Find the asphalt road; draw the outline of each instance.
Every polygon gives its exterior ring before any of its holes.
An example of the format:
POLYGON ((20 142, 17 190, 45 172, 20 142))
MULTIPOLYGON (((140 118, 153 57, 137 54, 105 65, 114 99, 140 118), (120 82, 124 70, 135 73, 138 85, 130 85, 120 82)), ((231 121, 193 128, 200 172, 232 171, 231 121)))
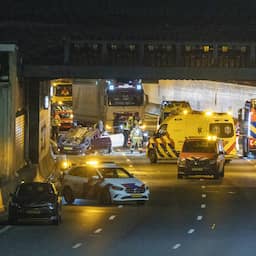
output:
POLYGON ((104 158, 116 161, 148 184, 151 190, 151 199, 145 206, 139 206, 132 204, 125 205, 101 206, 96 202, 83 200, 76 201, 72 206, 63 205, 63 223, 58 226, 53 226, 46 223, 23 223, 13 226, 7 225, 6 216, 1 217, 0 240, 0 254, 5 256, 52 255, 88 255, 96 256, 100 255, 109 256, 122 255, 126 256, 148 255, 152 256, 173 255, 187 255, 208 256, 212 255, 239 256, 256 255, 256 206, 255 202, 256 192, 256 160, 238 159, 225 166, 225 178, 221 180, 215 180, 210 177, 194 177, 181 180, 177 180, 175 163, 162 163, 151 165, 144 156, 138 155, 119 154, 104 158))

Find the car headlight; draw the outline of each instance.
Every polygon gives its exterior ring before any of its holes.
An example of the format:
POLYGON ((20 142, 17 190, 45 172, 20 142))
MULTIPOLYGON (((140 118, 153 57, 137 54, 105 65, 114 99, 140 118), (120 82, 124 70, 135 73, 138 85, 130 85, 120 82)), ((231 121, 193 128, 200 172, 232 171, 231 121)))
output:
POLYGON ((50 210, 54 210, 55 208, 53 204, 51 202, 50 204, 49 202, 48 207, 50 210))
POLYGON ((118 190, 119 191, 123 190, 123 187, 113 185, 110 187, 114 190, 118 190))
POLYGON ((209 164, 210 162, 210 165, 216 164, 217 161, 214 159, 212 160, 210 160, 209 164))
POLYGON ((186 162, 186 159, 182 158, 183 159, 179 158, 177 163, 179 167, 180 166, 185 166, 186 162))
POLYGON ((144 190, 149 190, 149 187, 145 184, 144 183, 141 187, 146 189, 144 190))

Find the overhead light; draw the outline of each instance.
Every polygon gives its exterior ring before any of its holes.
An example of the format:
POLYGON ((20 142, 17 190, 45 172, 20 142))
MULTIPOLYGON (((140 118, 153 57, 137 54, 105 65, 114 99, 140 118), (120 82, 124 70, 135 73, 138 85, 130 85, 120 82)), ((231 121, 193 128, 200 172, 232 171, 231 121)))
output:
POLYGON ((141 84, 137 84, 136 88, 137 90, 141 90, 142 88, 141 84))

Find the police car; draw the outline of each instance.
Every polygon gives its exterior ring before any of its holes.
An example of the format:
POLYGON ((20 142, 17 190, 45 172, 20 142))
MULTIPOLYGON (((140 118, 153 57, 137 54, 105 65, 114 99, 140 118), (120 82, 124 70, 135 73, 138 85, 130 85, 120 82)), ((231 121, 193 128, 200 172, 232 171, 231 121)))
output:
POLYGON ((73 167, 64 172, 62 179, 62 190, 65 201, 69 204, 73 203, 76 198, 81 198, 97 200, 103 204, 110 204, 120 202, 124 202, 133 201, 143 205, 149 198, 149 189, 147 185, 135 177, 122 167, 112 162, 101 162, 103 163, 95 162, 90 162, 84 165, 73 166, 73 167))

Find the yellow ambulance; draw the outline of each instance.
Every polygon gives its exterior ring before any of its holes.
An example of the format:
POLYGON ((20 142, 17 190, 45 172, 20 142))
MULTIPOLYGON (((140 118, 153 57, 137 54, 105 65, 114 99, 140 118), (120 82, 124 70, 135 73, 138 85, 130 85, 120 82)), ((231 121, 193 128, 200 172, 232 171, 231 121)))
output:
POLYGON ((229 161, 237 156, 236 147, 236 135, 234 121, 233 117, 227 113, 192 111, 191 113, 172 116, 165 119, 161 124, 157 131, 149 140, 147 147, 147 155, 151 163, 155 163, 159 160, 177 159, 181 150, 185 138, 189 136, 216 136, 224 141, 225 158, 227 162, 229 161))

